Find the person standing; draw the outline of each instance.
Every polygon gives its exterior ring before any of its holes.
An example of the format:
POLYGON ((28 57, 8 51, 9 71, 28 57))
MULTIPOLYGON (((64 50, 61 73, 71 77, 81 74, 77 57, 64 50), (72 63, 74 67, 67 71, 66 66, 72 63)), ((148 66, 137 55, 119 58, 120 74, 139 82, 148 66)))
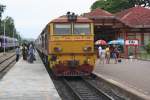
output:
POLYGON ((115 47, 112 52, 112 57, 114 61, 115 65, 117 62, 117 55, 118 51, 117 47, 115 47))
POLYGON ((102 47, 100 46, 98 47, 99 59, 100 61, 98 62, 101 62, 102 51, 102 47))
POLYGON ((24 43, 22 50, 23 60, 27 60, 27 48, 25 44, 24 43))
POLYGON ((30 44, 29 49, 29 53, 28 51, 29 57, 29 62, 32 63, 33 63, 34 59, 34 50, 32 44, 30 44))
POLYGON ((103 65, 105 62, 106 52, 105 54, 105 49, 102 49, 101 54, 101 61, 103 65))
POLYGON ((110 62, 110 50, 108 45, 105 50, 106 56, 106 63, 109 64, 110 62))
POLYGON ((17 46, 16 51, 16 62, 19 60, 20 50, 19 46, 17 46))

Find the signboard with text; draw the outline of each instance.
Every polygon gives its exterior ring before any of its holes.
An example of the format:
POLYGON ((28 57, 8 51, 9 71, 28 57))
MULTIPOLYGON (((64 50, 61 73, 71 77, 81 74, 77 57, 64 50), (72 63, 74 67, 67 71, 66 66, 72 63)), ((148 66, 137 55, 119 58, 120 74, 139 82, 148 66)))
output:
POLYGON ((129 40, 125 40, 125 45, 130 46, 138 46, 139 44, 139 40, 135 39, 131 40, 133 39, 129 40))

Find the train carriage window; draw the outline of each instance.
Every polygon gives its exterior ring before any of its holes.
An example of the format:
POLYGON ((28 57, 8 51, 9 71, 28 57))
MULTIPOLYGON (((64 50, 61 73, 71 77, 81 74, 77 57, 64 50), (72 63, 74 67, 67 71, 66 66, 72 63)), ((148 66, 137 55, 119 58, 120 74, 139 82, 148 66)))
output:
POLYGON ((55 24, 54 31, 55 34, 58 35, 65 35, 68 34, 66 35, 71 34, 71 24, 55 24))
POLYGON ((91 33, 90 30, 90 24, 74 24, 74 34, 76 34, 87 35, 91 33))

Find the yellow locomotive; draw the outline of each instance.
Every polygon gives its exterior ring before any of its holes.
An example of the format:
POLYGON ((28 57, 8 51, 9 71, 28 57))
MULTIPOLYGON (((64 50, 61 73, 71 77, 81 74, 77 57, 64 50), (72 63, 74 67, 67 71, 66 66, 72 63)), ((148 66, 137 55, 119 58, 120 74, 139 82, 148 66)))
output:
POLYGON ((47 25, 42 32, 36 41, 35 40, 37 49, 41 54, 44 61, 44 62, 48 64, 48 65, 56 76, 83 76, 90 75, 94 68, 96 57, 94 51, 94 40, 93 25, 92 21, 87 18, 80 16, 78 16, 73 13, 68 12, 67 15, 59 17, 59 18, 53 20, 49 23, 47 25))

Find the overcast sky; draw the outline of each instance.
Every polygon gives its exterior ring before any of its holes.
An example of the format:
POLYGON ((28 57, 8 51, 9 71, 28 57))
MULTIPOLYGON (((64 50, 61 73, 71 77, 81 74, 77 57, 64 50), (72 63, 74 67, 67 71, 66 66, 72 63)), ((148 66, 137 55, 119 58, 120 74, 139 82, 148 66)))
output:
POLYGON ((4 13, 3 14, 3 18, 7 17, 5 16, 10 16, 14 19, 16 27, 20 34, 23 38, 35 38, 39 35, 41 31, 47 23, 53 19, 58 17, 64 14, 66 14, 67 11, 72 11, 78 14, 81 14, 85 12, 89 12, 90 11, 90 7, 93 3, 93 2, 97 0, 1 0, 1 4, 2 4, 6 5, 6 9, 4 13))

